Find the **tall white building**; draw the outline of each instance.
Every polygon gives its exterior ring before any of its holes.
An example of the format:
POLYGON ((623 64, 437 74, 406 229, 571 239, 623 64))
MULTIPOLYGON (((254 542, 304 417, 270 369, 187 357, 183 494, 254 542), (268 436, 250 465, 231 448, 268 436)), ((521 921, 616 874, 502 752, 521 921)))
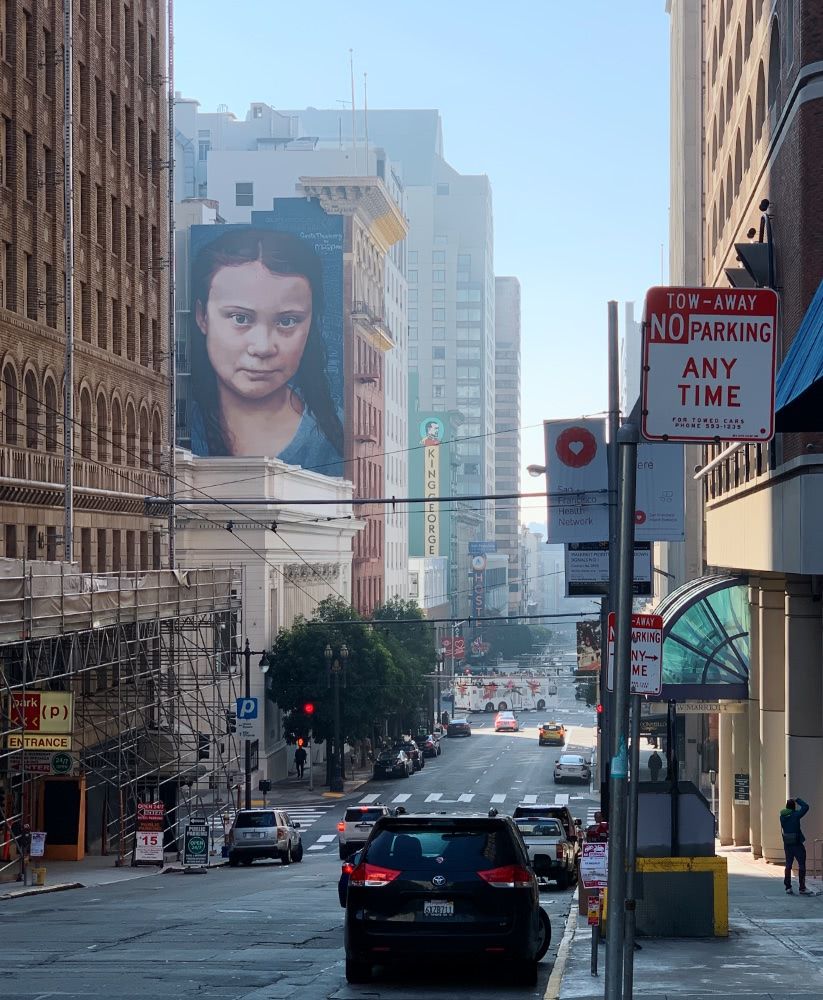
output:
MULTIPOLYGON (((223 221, 230 223, 248 223, 253 212, 270 209, 275 198, 295 197, 302 177, 380 177, 400 211, 405 213, 405 195, 399 165, 392 163, 381 148, 343 146, 336 137, 327 143, 307 134, 296 114, 282 113, 262 102, 252 103, 243 120, 226 110, 211 113, 201 113, 198 101, 178 98, 176 106, 176 199, 207 199, 216 203, 223 221)), ((380 486, 387 497, 408 495, 407 432, 408 401, 406 247, 401 240, 386 252, 384 272, 384 320, 395 346, 385 354, 384 387, 385 406, 383 423, 384 481, 380 486)), ((388 510, 384 521, 385 599, 408 596, 408 529, 405 509, 388 510)))
MULTIPOLYGON (((365 132, 402 170, 409 230, 407 241, 408 319, 408 370, 418 373, 418 412, 459 414, 455 455, 460 492, 491 494, 495 488, 495 289, 493 259, 493 219, 491 186, 486 175, 461 175, 444 159, 440 116, 436 110, 369 110, 367 126, 362 113, 355 115, 356 144, 362 157, 365 132)), ((450 585, 455 613, 467 613, 470 564, 468 541, 495 538, 495 515, 493 503, 464 504, 451 520, 450 556, 450 585)), ((346 111, 309 109, 283 112, 286 120, 299 119, 299 134, 318 137, 321 143, 349 146, 352 139, 352 115, 346 111)))

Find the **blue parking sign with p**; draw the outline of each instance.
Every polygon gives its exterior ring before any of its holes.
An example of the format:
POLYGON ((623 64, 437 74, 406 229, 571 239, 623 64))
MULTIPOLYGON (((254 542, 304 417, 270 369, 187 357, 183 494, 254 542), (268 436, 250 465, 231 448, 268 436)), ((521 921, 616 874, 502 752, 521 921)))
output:
POLYGON ((255 697, 244 698, 236 698, 236 716, 238 721, 243 720, 256 720, 258 716, 258 699, 255 697))

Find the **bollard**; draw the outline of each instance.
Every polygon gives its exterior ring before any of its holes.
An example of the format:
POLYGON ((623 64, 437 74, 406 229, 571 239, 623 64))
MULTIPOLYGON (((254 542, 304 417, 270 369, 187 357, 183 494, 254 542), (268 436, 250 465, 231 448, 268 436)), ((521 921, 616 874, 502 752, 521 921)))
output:
POLYGON ((598 976, 598 950, 600 934, 601 904, 601 896, 599 892, 597 895, 592 895, 588 896, 587 909, 588 923, 591 927, 591 976, 598 976))

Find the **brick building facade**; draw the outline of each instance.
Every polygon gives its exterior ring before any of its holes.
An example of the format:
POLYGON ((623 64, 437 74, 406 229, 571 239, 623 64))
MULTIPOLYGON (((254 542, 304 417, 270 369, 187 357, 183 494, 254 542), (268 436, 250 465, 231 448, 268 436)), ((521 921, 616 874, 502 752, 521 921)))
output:
MULTIPOLYGON (((73 7, 74 241, 74 558, 84 570, 139 569, 161 564, 165 535, 143 515, 143 495, 165 492, 168 427, 168 107, 165 86, 166 21, 164 0, 78 0, 73 7)), ((0 183, 0 403, 3 409, 0 430, 0 554, 28 558, 63 558, 63 448, 63 383, 65 344, 65 279, 63 173, 63 18, 59 0, 0 0, 0 183)))

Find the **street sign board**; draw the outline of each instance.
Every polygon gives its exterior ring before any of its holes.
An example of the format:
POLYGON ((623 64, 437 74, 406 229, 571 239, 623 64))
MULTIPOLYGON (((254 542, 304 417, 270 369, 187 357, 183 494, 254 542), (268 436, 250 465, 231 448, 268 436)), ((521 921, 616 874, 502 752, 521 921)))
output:
MULTIPOLYGON (((741 700, 724 700, 685 700, 676 702, 676 711, 678 715, 689 714, 737 714, 743 712, 747 703, 741 700)), ((641 709, 643 715, 653 715, 661 711, 665 711, 665 703, 644 702, 641 709)))
POLYGON ((647 292, 644 311, 641 428, 643 436, 650 441, 685 441, 709 443, 719 441, 769 441, 774 433, 774 407, 777 311, 777 294, 771 289, 742 289, 655 287, 647 292))
POLYGON ((135 850, 134 859, 136 863, 162 863, 164 859, 164 844, 165 806, 161 801, 138 803, 136 811, 136 821, 137 827, 135 839, 135 850))
POLYGON ((31 690, 24 692, 14 692, 11 696, 11 719, 13 727, 22 726, 26 733, 71 735, 73 728, 73 694, 69 692, 56 692, 31 690))
POLYGON ((252 740, 259 739, 259 699, 255 697, 237 697, 236 702, 236 725, 238 738, 252 740))
POLYGON ((7 735, 7 745, 9 749, 21 749, 43 751, 72 751, 72 737, 68 735, 43 735, 36 733, 26 732, 22 734, 14 733, 7 735))
MULTIPOLYGON (((609 579, 609 559, 608 542, 580 542, 565 545, 565 585, 567 597, 604 596, 608 595, 609 579)), ((634 552, 633 594, 638 597, 651 596, 652 590, 651 542, 636 542, 634 552)))
POLYGON ((607 888, 608 862, 608 843, 591 842, 593 843, 584 843, 580 861, 580 876, 585 889, 603 889, 607 888))
POLYGON ((470 541, 468 544, 468 551, 470 556, 492 554, 496 553, 497 549, 497 545, 496 540, 481 540, 479 541, 470 541))
MULTIPOLYGON (((641 695, 659 695, 662 691, 662 671, 663 621, 662 616, 651 614, 632 614, 631 657, 631 693, 641 695)), ((613 691, 614 681, 615 633, 615 612, 610 612, 608 616, 608 689, 613 691)))
POLYGON ((749 804, 750 786, 750 777, 748 773, 735 773, 734 778, 734 803, 741 805, 749 804))
POLYGON ((208 826, 204 823, 191 823, 186 826, 184 840, 184 865, 208 866, 208 826))
POLYGON ((13 773, 27 772, 31 774, 42 774, 68 776, 79 776, 79 760, 76 753, 61 751, 56 752, 42 751, 26 751, 8 756, 8 769, 13 773))

